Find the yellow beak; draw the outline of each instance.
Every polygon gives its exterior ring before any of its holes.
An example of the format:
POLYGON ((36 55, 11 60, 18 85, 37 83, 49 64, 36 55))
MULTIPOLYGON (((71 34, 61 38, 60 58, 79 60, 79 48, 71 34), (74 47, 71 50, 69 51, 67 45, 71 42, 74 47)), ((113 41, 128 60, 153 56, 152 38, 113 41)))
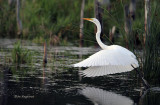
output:
POLYGON ((93 19, 89 18, 83 18, 84 20, 88 20, 89 21, 93 19))

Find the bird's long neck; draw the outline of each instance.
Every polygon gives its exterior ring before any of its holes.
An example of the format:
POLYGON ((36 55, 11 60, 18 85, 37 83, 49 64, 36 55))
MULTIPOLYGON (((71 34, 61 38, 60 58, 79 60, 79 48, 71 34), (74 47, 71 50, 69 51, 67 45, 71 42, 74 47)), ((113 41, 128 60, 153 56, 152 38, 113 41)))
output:
POLYGON ((107 45, 106 45, 103 43, 102 42, 100 38, 101 30, 101 26, 99 22, 97 23, 96 24, 97 28, 96 39, 99 45, 102 49, 106 49, 107 45))

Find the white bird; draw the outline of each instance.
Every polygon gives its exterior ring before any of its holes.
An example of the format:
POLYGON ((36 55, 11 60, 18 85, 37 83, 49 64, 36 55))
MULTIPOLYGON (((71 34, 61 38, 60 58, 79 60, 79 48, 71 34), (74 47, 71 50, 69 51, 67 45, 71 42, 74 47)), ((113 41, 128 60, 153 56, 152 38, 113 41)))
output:
POLYGON ((78 63, 72 65, 75 67, 92 67, 86 70, 80 72, 87 77, 103 76, 103 75, 119 73, 124 72, 130 71, 134 69, 135 68, 139 67, 139 65, 135 55, 132 52, 125 48, 121 46, 117 45, 110 45, 110 46, 103 44, 100 38, 101 30, 101 25, 99 21, 95 18, 84 18, 82 19, 87 20, 94 23, 97 27, 96 39, 99 45, 102 49, 102 50, 92 55, 88 58, 78 63), (102 69, 97 69, 97 68, 101 68, 102 69))

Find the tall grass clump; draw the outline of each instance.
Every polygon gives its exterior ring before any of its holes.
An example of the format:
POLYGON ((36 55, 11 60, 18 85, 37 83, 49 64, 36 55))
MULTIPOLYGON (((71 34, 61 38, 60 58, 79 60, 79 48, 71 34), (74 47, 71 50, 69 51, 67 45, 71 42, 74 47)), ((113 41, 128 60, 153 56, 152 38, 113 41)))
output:
POLYGON ((160 76, 160 45, 159 47, 160 43, 160 26, 159 21, 160 13, 159 11, 160 7, 155 1, 154 4, 152 6, 152 10, 151 25, 150 32, 148 36, 146 36, 146 42, 144 52, 144 59, 143 70, 145 74, 145 77, 148 78, 159 78, 160 76))
POLYGON ((13 63, 22 64, 27 63, 31 63, 32 61, 33 54, 31 53, 32 52, 24 48, 22 48, 21 43, 19 40, 15 45, 14 43, 14 47, 12 51, 12 61, 13 63))

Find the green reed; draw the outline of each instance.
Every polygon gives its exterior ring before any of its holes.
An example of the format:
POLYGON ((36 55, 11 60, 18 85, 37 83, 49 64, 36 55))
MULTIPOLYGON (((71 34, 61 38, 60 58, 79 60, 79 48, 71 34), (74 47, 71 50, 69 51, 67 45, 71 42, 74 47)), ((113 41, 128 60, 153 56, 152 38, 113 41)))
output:
POLYGON ((33 54, 30 50, 26 49, 21 46, 21 42, 19 40, 15 45, 14 43, 14 47, 12 51, 12 57, 11 55, 12 61, 13 63, 22 64, 27 63, 31 63, 32 62, 33 54))

